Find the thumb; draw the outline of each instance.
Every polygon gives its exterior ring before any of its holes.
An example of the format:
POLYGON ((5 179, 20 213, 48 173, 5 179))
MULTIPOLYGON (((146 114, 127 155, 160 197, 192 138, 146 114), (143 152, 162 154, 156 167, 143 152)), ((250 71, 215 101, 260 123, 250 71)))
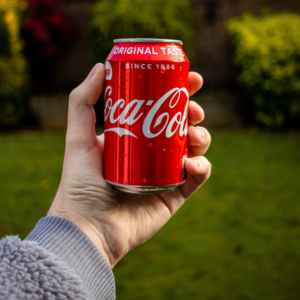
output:
POLYGON ((69 99, 68 119, 67 140, 67 145, 71 145, 79 147, 86 147, 90 148, 96 140, 95 125, 96 119, 94 107, 104 88, 104 78, 105 70, 104 65, 99 63, 95 65, 95 66, 83 83, 71 92, 69 99))

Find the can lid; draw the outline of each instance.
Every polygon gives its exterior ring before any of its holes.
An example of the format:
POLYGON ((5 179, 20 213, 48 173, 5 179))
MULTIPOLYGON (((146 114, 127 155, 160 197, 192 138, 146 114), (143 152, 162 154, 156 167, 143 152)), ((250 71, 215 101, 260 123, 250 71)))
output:
POLYGON ((179 40, 165 39, 146 38, 125 38, 123 39, 116 39, 113 41, 114 43, 129 42, 138 42, 155 43, 170 43, 183 45, 183 42, 179 40))

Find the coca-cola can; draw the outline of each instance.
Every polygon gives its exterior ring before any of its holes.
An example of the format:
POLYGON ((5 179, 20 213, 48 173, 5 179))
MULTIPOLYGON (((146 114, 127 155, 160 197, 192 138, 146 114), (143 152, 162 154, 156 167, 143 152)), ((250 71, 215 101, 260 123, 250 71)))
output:
POLYGON ((188 119, 189 84, 188 76, 189 72, 189 61, 182 48, 182 42, 177 40, 157 39, 117 39, 105 62, 105 135, 104 158, 104 179, 118 190, 131 193, 161 193, 171 191, 186 181, 185 163, 188 153, 187 145, 188 119))

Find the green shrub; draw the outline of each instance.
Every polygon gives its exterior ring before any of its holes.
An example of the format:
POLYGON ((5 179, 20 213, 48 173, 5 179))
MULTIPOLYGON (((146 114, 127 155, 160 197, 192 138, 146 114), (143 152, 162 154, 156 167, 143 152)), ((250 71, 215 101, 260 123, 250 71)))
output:
POLYGON ((0 0, 0 128, 5 128, 17 125, 23 116, 25 111, 25 95, 27 79, 26 72, 26 62, 21 53, 22 47, 22 43, 19 37, 20 19, 21 11, 25 9, 25 4, 16 0, 0 0))
POLYGON ((191 5, 189 0, 171 0, 167 1, 153 0, 103 0, 97 2, 94 6, 90 25, 91 53, 93 63, 104 61, 112 48, 113 44, 113 39, 120 38, 159 38, 178 39, 184 42, 184 49, 188 57, 191 58, 193 54, 192 40, 193 36, 192 17, 192 12, 191 5))
POLYGON ((296 14, 264 14, 260 16, 254 16, 247 13, 240 17, 232 19, 227 22, 227 27, 231 36, 235 49, 234 63, 240 68, 240 73, 238 79, 245 90, 253 108, 253 114, 256 121, 266 126, 275 128, 295 126, 300 124, 300 16, 296 14))

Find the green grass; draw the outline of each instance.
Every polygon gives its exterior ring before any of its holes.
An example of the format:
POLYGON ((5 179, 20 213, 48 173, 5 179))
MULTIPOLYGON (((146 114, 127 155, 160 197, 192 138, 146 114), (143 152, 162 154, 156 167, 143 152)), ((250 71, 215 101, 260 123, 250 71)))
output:
MULTIPOLYGON (((117 286, 117 299, 151 299, 258 300, 300 299, 300 133, 279 134, 252 132, 212 132, 213 142, 207 156, 214 165, 211 179, 195 194, 160 232, 144 245, 128 254, 114 269, 117 286)), ((0 135, 0 188, 1 192, 0 215, 0 235, 19 233, 22 238, 26 236, 37 220, 44 215, 54 196, 59 183, 64 149, 64 135, 40 134, 17 135, 0 135)))
POLYGON ((15 234, 19 234, 20 238, 25 238, 38 220, 45 215, 55 195, 61 176, 63 157, 64 153, 65 139, 64 135, 38 133, 40 134, 33 133, 31 134, 18 134, 0 135, 0 236, 15 234))

